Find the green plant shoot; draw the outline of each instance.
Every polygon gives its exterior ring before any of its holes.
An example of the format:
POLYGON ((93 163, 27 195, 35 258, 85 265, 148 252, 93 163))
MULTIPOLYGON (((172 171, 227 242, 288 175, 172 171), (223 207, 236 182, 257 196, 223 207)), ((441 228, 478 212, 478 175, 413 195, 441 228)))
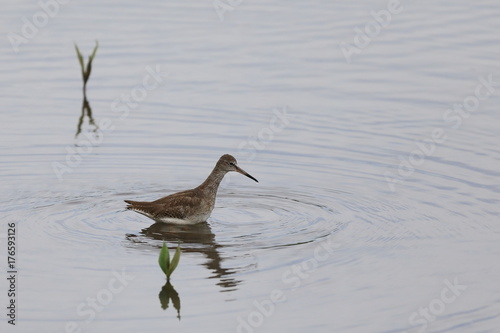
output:
POLYGON ((179 263, 181 251, 180 250, 180 242, 179 242, 175 253, 172 259, 172 261, 170 261, 170 255, 166 243, 163 243, 162 249, 161 249, 159 257, 159 263, 160 267, 166 276, 168 281, 169 280, 171 275, 174 271, 179 263))
POLYGON ((84 84, 84 91, 86 87, 86 84, 90 76, 92 67, 92 62, 96 54, 99 45, 97 40, 96 45, 94 49, 92 54, 89 57, 88 62, 86 67, 85 69, 84 61, 83 57, 78 47, 75 42, 75 47, 77 54, 78 59, 81 67, 82 76, 84 84))

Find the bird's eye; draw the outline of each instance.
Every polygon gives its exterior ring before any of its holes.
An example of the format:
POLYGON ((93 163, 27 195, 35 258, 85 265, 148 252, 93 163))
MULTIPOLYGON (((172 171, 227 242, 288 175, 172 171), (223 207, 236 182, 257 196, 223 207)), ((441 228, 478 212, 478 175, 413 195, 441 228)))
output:
POLYGON ((235 163, 233 162, 229 162, 230 165, 235 166, 235 163))

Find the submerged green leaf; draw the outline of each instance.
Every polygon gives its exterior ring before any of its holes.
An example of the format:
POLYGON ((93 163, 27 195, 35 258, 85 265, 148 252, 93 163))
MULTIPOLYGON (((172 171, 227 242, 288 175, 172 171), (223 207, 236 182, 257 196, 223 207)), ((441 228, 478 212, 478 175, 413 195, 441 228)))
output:
POLYGON ((83 57, 78 47, 75 42, 75 47, 77 54, 78 59, 81 67, 82 76, 84 83, 84 87, 90 76, 92 67, 92 62, 96 54, 99 44, 97 40, 96 41, 96 45, 92 53, 89 57, 88 62, 86 67, 85 69, 84 61, 83 57))
POLYGON ((170 256, 168 248, 165 242, 164 242, 160 252, 158 261, 160 266, 160 267, 166 276, 168 281, 169 280, 171 275, 175 270, 180 260, 181 251, 180 246, 180 242, 179 242, 175 253, 170 263, 170 256))
POLYGON ((90 55, 89 60, 92 61, 93 61, 93 57, 94 58, 98 48, 99 44, 97 40, 96 41, 96 45, 94 49, 92 54, 90 55))
POLYGON ((99 45, 97 39, 96 41, 96 45, 94 49, 92 54, 89 57, 85 74, 84 81, 85 82, 87 81, 90 76, 92 67, 92 62, 94 58, 97 51, 99 45))
POLYGON ((159 256, 159 264, 163 272, 167 275, 169 264, 170 266, 170 261, 168 248, 164 242, 159 256))
POLYGON ((170 276, 175 270, 179 262, 180 258, 181 251, 180 250, 180 242, 179 242, 175 253, 167 273, 167 278, 170 278, 170 276))
POLYGON ((84 75, 84 67, 83 56, 82 56, 76 43, 75 42, 75 47, 77 54, 78 59, 81 67, 82 75, 83 77, 84 75))

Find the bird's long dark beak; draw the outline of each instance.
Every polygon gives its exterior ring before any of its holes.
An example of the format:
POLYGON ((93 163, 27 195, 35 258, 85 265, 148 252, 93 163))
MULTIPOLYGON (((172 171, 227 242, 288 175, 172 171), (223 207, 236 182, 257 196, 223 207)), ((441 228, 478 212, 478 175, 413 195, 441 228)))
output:
POLYGON ((256 182, 258 182, 258 180, 246 172, 242 169, 237 166, 236 167, 236 171, 248 177, 256 182))

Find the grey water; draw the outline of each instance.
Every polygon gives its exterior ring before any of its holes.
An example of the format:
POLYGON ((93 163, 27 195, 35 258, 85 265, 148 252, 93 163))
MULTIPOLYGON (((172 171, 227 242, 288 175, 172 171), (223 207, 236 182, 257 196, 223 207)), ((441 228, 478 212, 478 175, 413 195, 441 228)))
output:
MULTIPOLYGON (((15 328, 2 312, 2 331, 33 332, 497 332, 500 325, 500 184, 499 114, 500 96, 500 3, 493 1, 341 1, 73 1, 65 3, 53 1, 43 8, 37 1, 18 1, 1 4, 0 155, 2 229, 0 235, 3 270, 7 276, 6 225, 16 224, 17 316, 15 328), (147 201, 199 185, 224 153, 235 155, 240 166, 259 180, 258 184, 238 174, 228 174, 221 186, 213 215, 206 222, 192 227, 157 224, 141 215, 125 210, 124 199, 147 201), (168 285, 157 261, 163 241, 173 250, 179 242, 182 252, 180 263, 168 285), (86 58, 100 41, 84 101, 81 75, 74 42, 86 58)), ((6 278, 1 278, 2 309, 8 305, 6 278)))

